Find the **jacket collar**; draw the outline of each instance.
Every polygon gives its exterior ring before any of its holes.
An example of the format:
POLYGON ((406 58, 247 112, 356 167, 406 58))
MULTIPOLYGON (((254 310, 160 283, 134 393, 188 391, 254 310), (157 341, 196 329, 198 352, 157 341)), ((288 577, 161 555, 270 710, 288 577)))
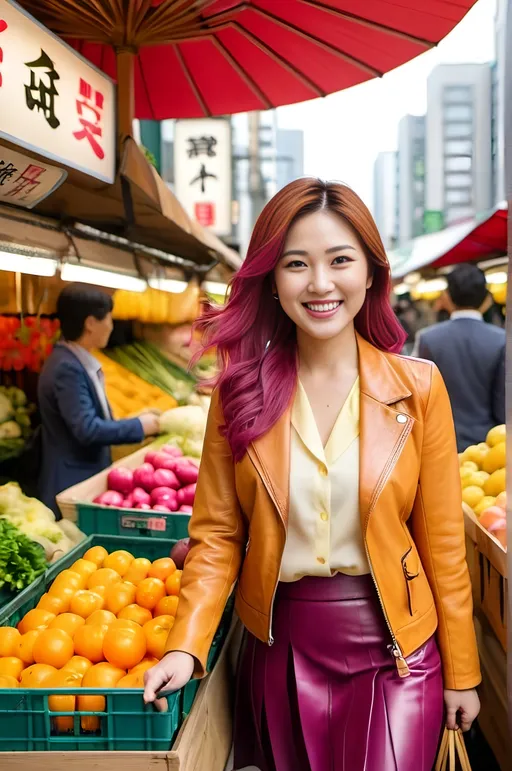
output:
MULTIPOLYGON (((402 381, 384 353, 356 334, 359 355, 360 399, 360 502, 361 516, 364 524, 376 501, 376 495, 385 471, 388 478, 398 457, 396 450, 401 436, 412 427, 397 421, 397 411, 388 407, 411 396, 411 392, 402 381)), ((289 407, 273 427, 266 434, 254 441, 247 450, 286 526, 288 520, 289 500, 291 414, 295 391, 289 407)), ((408 422, 412 422, 412 418, 408 417, 408 422)))

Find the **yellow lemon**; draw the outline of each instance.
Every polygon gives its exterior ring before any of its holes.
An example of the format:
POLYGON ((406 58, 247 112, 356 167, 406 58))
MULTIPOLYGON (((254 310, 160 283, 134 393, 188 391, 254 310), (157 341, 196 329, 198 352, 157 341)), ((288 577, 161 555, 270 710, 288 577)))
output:
POLYGON ((464 502, 472 508, 474 508, 484 497, 484 492, 481 487, 474 486, 470 486, 465 488, 462 492, 462 498, 464 502))
POLYGON ((486 496, 494 496, 496 497, 506 490, 506 472, 505 468, 500 468, 491 474, 484 484, 484 491, 486 496))
POLYGON ((478 464, 473 461, 464 461, 462 464, 461 468, 466 469, 468 469, 475 472, 479 470, 478 464))
POLYGON ((506 424, 497 425, 488 432, 486 439, 487 444, 492 447, 506 440, 506 424))
POLYGON ((505 467, 506 463, 506 442, 500 442, 491 448, 485 457, 482 466, 483 470, 491 474, 496 471, 505 467))
POLYGON ((470 478, 474 472, 472 469, 461 466, 459 470, 461 481, 464 487, 464 481, 470 478))
POLYGON ((474 485, 474 486, 483 487, 488 478, 489 478, 490 474, 484 471, 477 471, 472 473, 468 480, 464 480, 463 487, 474 485), (470 483, 466 485, 466 481, 470 483))
POLYGON ((480 468, 482 467, 482 463, 487 453, 489 448, 485 444, 485 448, 480 445, 471 445, 462 454, 463 464, 469 461, 473 462, 480 468))
POLYGON ((492 496, 484 496, 478 504, 474 508, 474 513, 479 516, 488 508, 494 505, 496 499, 492 496))

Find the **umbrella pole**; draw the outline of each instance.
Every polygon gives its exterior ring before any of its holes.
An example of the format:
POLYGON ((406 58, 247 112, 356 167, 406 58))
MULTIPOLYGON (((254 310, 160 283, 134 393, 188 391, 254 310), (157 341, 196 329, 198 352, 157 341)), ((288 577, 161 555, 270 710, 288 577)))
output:
POLYGON ((135 53, 132 49, 117 49, 117 94, 118 116, 118 131, 123 136, 132 136, 133 132, 133 122, 135 110, 134 75, 135 53))

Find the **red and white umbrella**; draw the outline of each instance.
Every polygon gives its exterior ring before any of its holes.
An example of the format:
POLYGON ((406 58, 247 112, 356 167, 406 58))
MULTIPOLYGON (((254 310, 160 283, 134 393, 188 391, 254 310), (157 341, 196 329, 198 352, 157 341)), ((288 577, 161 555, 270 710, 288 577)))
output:
POLYGON ((70 41, 87 58, 119 82, 124 94, 121 123, 127 126, 131 113, 142 119, 162 119, 222 115, 245 111, 262 110, 328 95, 382 75, 437 45, 461 20, 474 4, 474 0, 245 0, 78 0, 21 0, 21 4, 55 32, 70 41), (134 94, 134 104, 127 102, 127 91, 134 94))

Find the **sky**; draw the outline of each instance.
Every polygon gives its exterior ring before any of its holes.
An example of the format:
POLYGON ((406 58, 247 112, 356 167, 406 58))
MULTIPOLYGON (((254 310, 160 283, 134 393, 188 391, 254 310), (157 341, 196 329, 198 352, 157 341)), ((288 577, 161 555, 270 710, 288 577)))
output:
POLYGON ((371 208, 373 203, 373 164, 379 152, 396 149, 398 122, 404 114, 420 115, 426 111, 427 78, 432 69, 440 63, 473 62, 485 62, 494 60, 494 19, 497 0, 479 0, 473 8, 451 34, 440 43, 438 47, 382 77, 328 97, 277 109, 279 128, 302 128, 304 132, 304 174, 343 181, 353 187, 371 208))

